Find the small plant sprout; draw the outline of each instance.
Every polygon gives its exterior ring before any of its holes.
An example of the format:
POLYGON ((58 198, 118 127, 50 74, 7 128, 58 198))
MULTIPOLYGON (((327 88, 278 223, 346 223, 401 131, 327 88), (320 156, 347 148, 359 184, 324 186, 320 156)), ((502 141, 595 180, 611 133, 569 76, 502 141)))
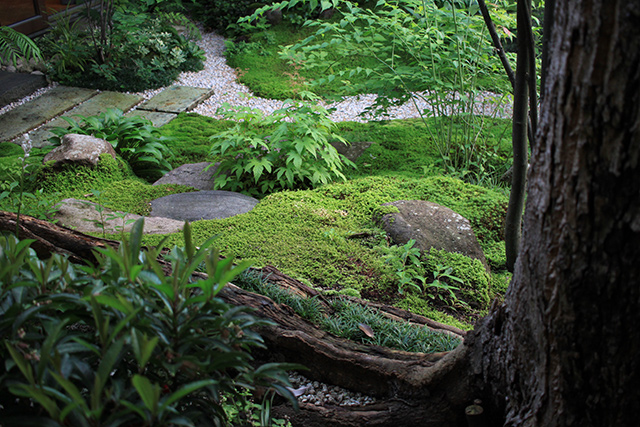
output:
POLYGON ((449 297, 455 302, 460 302, 454 291, 459 289, 459 288, 448 283, 444 279, 462 284, 463 284, 463 280, 452 275, 452 267, 449 267, 438 264, 435 271, 433 273, 434 281, 426 285, 427 291, 427 295, 434 300, 437 297, 443 301, 445 301, 445 297, 438 293, 439 290, 443 290, 449 293, 449 297), (429 292, 430 289, 435 289, 434 293, 429 292))

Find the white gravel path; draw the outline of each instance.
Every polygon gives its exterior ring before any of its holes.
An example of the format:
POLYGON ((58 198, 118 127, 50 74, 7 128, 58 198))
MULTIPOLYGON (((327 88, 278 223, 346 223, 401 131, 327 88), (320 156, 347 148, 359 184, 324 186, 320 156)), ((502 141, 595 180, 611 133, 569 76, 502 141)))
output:
MULTIPOLYGON (((198 45, 204 50, 207 58, 202 71, 182 73, 174 84, 188 86, 214 89, 214 95, 198 106, 193 112, 209 117, 222 118, 216 114, 217 109, 226 102, 234 106, 243 106, 262 109, 267 115, 283 106, 283 101, 261 98, 256 96, 245 86, 237 81, 236 70, 227 65, 226 60, 223 55, 225 38, 215 33, 203 33, 202 40, 198 41, 198 45)), ((423 111, 430 108, 427 102, 423 100, 425 93, 417 94, 412 101, 408 102, 401 106, 391 108, 388 116, 380 117, 363 117, 359 115, 376 100, 376 95, 365 95, 343 98, 343 101, 323 106, 337 109, 330 117, 335 121, 352 121, 365 122, 371 119, 399 119, 420 117, 419 111, 423 111)), ((509 98, 502 99, 500 95, 484 92, 478 98, 478 104, 475 109, 477 114, 496 115, 503 117, 511 117, 511 102, 509 98)), ((41 89, 22 99, 0 109, 1 115, 24 103, 39 96, 58 85, 52 82, 48 87, 41 89)), ((139 93, 147 100, 165 88, 160 88, 139 93)))
MULTIPOLYGON (((261 98, 254 95, 249 88, 238 82, 236 70, 227 65, 224 55, 224 37, 213 33, 203 33, 203 38, 197 43, 205 52, 207 59, 201 72, 182 73, 174 84, 196 87, 214 88, 214 95, 197 107, 194 112, 208 117, 222 118, 215 114, 219 107, 226 102, 234 106, 242 106, 261 109, 265 114, 269 114, 283 106, 283 101, 261 98)), ((369 121, 360 115, 364 110, 375 102, 376 95, 363 95, 351 97, 345 97, 342 101, 324 106, 337 109, 331 116, 332 121, 353 121, 364 122, 369 121)), ((486 92, 479 97, 475 112, 489 115, 496 114, 502 117, 511 117, 511 99, 504 99, 499 95, 486 92), (502 109, 495 112, 500 104, 502 109)), ((383 119, 399 119, 420 117, 419 111, 431 108, 422 98, 426 95, 421 93, 414 97, 415 103, 410 101, 402 106, 391 108, 388 115, 383 119)), ((146 98, 150 98, 162 89, 139 93, 146 98)))

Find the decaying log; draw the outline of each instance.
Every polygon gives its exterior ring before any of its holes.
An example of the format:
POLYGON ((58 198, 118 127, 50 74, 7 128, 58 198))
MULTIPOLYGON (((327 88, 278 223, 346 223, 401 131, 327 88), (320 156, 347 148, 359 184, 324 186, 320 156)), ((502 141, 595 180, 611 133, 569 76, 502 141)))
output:
MULTIPOLYGON (((282 361, 303 364, 311 370, 302 373, 310 378, 374 396, 378 399, 377 404, 358 407, 336 407, 301 404, 301 410, 296 412, 286 404, 275 406, 274 413, 291 419, 294 426, 363 426, 405 425, 448 426, 465 425, 463 408, 477 396, 470 395, 469 370, 466 360, 467 349, 462 345, 452 352, 431 354, 413 353, 371 345, 365 345, 331 335, 299 316, 287 305, 277 303, 265 296, 246 291, 230 283, 218 295, 227 303, 252 307, 256 316, 272 320, 275 324, 259 329, 268 349, 254 354, 259 360, 282 361)), ((109 245, 117 248, 119 242, 97 238, 23 215, 20 219, 20 237, 35 239, 33 246, 39 255, 45 256, 53 252, 67 254, 75 262, 94 260, 92 249, 109 245)), ((331 310, 328 300, 315 290, 271 267, 255 270, 268 280, 301 295, 316 298, 330 314, 331 310)), ((403 319, 443 332, 462 336, 465 332, 396 308, 355 299, 353 301, 373 307, 395 319, 403 319)), ((14 231, 16 218, 14 213, 0 212, 0 230, 14 231)))
MULTIPOLYGON (((67 255, 72 262, 77 263, 88 261, 95 261, 93 250, 97 248, 103 248, 107 246, 118 248, 119 241, 98 238, 81 233, 68 228, 29 216, 21 215, 19 219, 18 235, 20 239, 35 239, 31 246, 40 257, 48 257, 52 252, 67 255)), ((0 211, 0 232, 16 233, 17 214, 10 212, 0 211)))

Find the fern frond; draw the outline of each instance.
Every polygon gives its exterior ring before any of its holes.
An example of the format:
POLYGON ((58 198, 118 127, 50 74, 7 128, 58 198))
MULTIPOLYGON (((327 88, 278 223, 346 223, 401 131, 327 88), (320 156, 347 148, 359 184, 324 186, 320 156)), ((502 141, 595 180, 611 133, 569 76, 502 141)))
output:
POLYGON ((1 26, 0 29, 0 63, 11 62, 16 67, 18 58, 23 58, 28 61, 33 58, 42 60, 42 56, 39 48, 29 37, 9 27, 1 26))

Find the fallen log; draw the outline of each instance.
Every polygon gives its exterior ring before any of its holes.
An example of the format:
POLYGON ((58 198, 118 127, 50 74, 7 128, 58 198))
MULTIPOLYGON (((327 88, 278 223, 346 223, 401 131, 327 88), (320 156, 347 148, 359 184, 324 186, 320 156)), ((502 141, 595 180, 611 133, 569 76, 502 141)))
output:
MULTIPOLYGON (((408 352, 372 345, 365 345, 331 335, 298 315, 288 305, 276 303, 268 297, 244 290, 229 283, 219 294, 220 298, 231 304, 252 307, 256 316, 272 320, 272 326, 263 327, 258 331, 264 339, 267 349, 255 354, 257 359, 267 361, 284 361, 303 364, 310 369, 303 374, 310 378, 377 397, 377 404, 357 407, 300 405, 300 412, 285 404, 279 404, 272 411, 278 416, 287 416, 294 426, 353 426, 416 425, 449 426, 466 425, 463 408, 475 398, 469 394, 469 369, 466 363, 466 349, 463 344, 451 352, 429 354, 408 352)), ((120 242, 94 237, 31 217, 21 216, 18 230, 21 238, 35 239, 33 246, 39 256, 45 257, 53 253, 64 253, 74 262, 91 262, 95 260, 93 249, 108 246, 117 247, 120 242)), ((437 331, 464 336, 463 331, 390 306, 354 299, 359 303, 370 306, 395 319, 401 319, 429 327, 437 331)), ((329 301, 317 291, 271 267, 255 270, 271 281, 300 295, 318 298, 330 313, 329 301)), ((16 215, 8 212, 0 212, 0 230, 14 232, 16 228, 16 215)))

